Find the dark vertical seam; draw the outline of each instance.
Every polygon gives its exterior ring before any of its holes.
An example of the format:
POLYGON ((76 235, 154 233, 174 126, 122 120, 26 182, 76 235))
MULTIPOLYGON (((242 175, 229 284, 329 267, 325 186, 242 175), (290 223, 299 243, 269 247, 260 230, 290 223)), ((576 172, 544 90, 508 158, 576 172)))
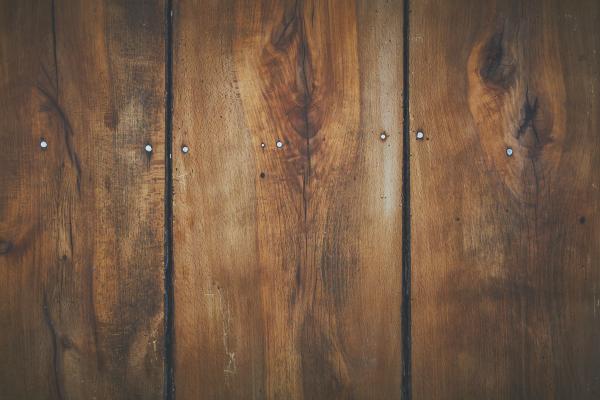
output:
POLYGON ((404 0, 403 7, 403 125, 402 194, 402 299, 402 353, 403 361, 402 394, 403 400, 410 400, 412 396, 411 379, 411 236, 410 185, 410 137, 409 88, 409 24, 410 14, 409 0, 404 0))
POLYGON ((172 0, 166 0, 165 9, 165 197, 164 244, 165 248, 164 255, 164 275, 165 294, 164 303, 164 342, 165 346, 164 373, 164 396, 166 400, 173 400, 175 396, 173 358, 174 338, 174 300, 173 277, 174 272, 173 263, 173 195, 172 166, 173 114, 173 9, 172 0))

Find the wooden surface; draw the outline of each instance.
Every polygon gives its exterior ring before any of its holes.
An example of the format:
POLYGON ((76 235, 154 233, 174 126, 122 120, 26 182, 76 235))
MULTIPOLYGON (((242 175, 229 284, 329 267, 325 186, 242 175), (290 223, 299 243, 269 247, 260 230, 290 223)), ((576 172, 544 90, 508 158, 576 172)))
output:
POLYGON ((126 4, 115 1, 46 1, 25 0, 0 2, 0 303, 0 399, 162 399, 163 373, 163 320, 164 64, 164 5, 159 2, 126 4), (148 156, 144 150, 145 143, 152 143, 155 152, 148 156), (39 146, 42 138, 49 144, 45 151, 39 146))
POLYGON ((400 1, 259 1, 206 1, 176 0, 174 6, 174 139, 174 184, 175 394, 180 399, 209 398, 329 399, 365 398, 378 399, 400 398, 402 367, 400 318, 401 302, 402 53, 402 5, 400 1), (183 145, 190 146, 188 155, 180 152, 183 145))
POLYGON ((410 38, 411 181, 412 243, 412 369, 413 399, 600 399, 600 182, 599 85, 600 63, 600 4, 596 1, 464 1, 459 2, 433 1, 411 1, 410 38), (422 129, 427 140, 415 141, 415 130, 422 129), (513 148, 513 157, 507 157, 506 148, 513 148))
POLYGON ((0 399, 599 399, 600 395, 600 6, 597 1, 525 0, 177 0, 141 1, 0 0, 0 399), (170 172, 163 155, 172 148, 173 214, 164 184, 170 172), (410 276, 411 303, 403 303, 403 272, 410 276), (403 148, 403 112, 409 112, 409 148, 403 148), (411 307, 411 335, 404 335, 401 319, 411 307), (409 102, 403 105, 404 81, 409 82, 409 102), (411 197, 402 199, 403 183, 411 197))

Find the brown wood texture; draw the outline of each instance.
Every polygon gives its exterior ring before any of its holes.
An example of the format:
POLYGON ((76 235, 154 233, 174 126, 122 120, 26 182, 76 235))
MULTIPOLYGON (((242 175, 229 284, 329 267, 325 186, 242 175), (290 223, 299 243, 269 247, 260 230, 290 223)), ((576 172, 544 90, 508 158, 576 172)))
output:
POLYGON ((174 184, 175 392, 178 398, 267 398, 271 399, 400 398, 402 367, 400 316, 401 312, 402 48, 402 1, 206 1, 176 0, 174 6, 174 117, 174 184), (183 145, 189 146, 189 153, 182 154, 183 145))
POLYGON ((67 1, 20 0, 0 2, 0 277, 0 399, 157 399, 163 396, 163 272, 164 170, 164 6, 161 2, 67 1), (147 142, 155 148, 150 155, 144 151, 147 142), (39 146, 42 139, 49 144, 45 150, 39 146))
POLYGON ((426 141, 411 140, 412 284, 412 355, 413 399, 600 399, 600 130, 598 111, 600 96, 600 4, 596 1, 569 1, 547 0, 523 1, 411 1, 410 36, 410 135, 422 128, 426 141), (511 148, 514 154, 508 158, 506 148, 511 148))

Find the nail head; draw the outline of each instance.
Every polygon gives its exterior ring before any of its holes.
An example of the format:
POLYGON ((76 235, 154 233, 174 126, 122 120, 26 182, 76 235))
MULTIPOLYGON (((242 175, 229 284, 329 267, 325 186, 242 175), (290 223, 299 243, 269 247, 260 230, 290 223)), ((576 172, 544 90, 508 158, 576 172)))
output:
POLYGON ((283 146, 283 142, 281 140, 277 140, 276 143, 276 147, 278 148, 282 148, 283 146))
POLYGON ((506 153, 508 157, 511 157, 513 154, 513 149, 509 147, 506 149, 506 153))
POLYGON ((145 151, 149 153, 152 152, 153 149, 151 145, 150 144, 146 144, 145 149, 145 151))
POLYGON ((189 147, 185 145, 183 146, 182 147, 182 151, 185 155, 186 154, 189 152, 189 147))
POLYGON ((45 139, 41 139, 40 143, 40 147, 43 149, 46 149, 48 146, 48 144, 45 139))
POLYGON ((423 140, 424 138, 424 132, 420 131, 417 131, 416 136, 417 140, 423 140))

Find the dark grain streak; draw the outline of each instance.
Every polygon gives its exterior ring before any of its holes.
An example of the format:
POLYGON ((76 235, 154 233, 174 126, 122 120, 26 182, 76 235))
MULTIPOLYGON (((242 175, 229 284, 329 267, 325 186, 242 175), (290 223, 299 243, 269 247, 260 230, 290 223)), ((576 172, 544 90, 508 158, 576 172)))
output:
POLYGON ((527 89, 525 96, 525 100, 522 109, 522 114, 523 116, 516 133, 516 138, 518 139, 526 132, 528 128, 531 128, 535 136, 536 142, 539 143, 540 141, 539 136, 537 130, 535 126, 535 120, 538 110, 538 99, 539 98, 535 97, 532 103, 529 98, 529 93, 527 89))
MULTIPOLYGON (((300 22, 300 48, 299 67, 302 84, 302 97, 304 103, 302 109, 302 118, 304 122, 304 131, 300 133, 306 140, 306 165, 305 176, 303 180, 303 201, 305 230, 307 235, 306 226, 308 218, 308 199, 306 194, 306 190, 309 186, 310 182, 311 168, 311 161, 310 138, 314 136, 317 132, 311 133, 310 129, 309 109, 312 102, 312 93, 310 87, 309 79, 311 66, 310 64, 308 44, 304 26, 303 18, 299 18, 300 22)), ((306 242, 308 245, 308 238, 306 237, 306 242)))
POLYGON ((280 51, 285 51, 291 42, 296 32, 297 28, 297 14, 295 13, 290 16, 284 15, 284 19, 281 25, 281 30, 274 30, 271 40, 273 47, 280 51))
POLYGON ((540 198, 540 178, 539 178, 535 160, 531 159, 533 178, 534 176, 534 188, 535 192, 534 205, 533 203, 534 209, 534 222, 535 242, 538 243, 538 216, 539 212, 538 211, 540 198))
POLYGON ((63 399, 62 386, 60 382, 60 365, 58 351, 58 337, 57 332, 51 317, 47 299, 47 295, 44 291, 43 300, 43 304, 42 309, 45 323, 49 331, 51 336, 52 346, 52 356, 53 372, 53 376, 55 387, 56 392, 59 399, 63 399))
POLYGON ((533 160, 538 160, 545 146, 553 141, 551 119, 549 115, 544 115, 543 110, 540 110, 539 100, 538 97, 529 95, 529 89, 527 89, 521 110, 522 116, 514 135, 521 145, 527 150, 525 154, 529 158, 533 160), (531 131, 530 135, 526 134, 531 131))
POLYGON ((69 158, 76 172, 76 183, 77 193, 81 194, 81 165, 77 154, 74 149, 73 140, 73 130, 69 120, 59 104, 57 99, 40 85, 36 85, 38 91, 47 99, 51 109, 58 115, 63 127, 63 132, 69 158))
MULTIPOLYGON (((40 68, 45 78, 46 78, 47 84, 49 84, 56 93, 56 89, 57 90, 55 86, 56 83, 54 79, 51 78, 49 73, 47 69, 43 63, 40 63, 40 68)), ((41 83, 38 84, 41 85, 41 83)))
MULTIPOLYGON (((311 139, 308 110, 312 101, 312 94, 309 85, 309 75, 311 66, 310 64, 308 44, 303 20, 300 8, 300 2, 296 2, 296 11, 299 16, 300 30, 299 65, 298 65, 300 73, 303 103, 302 112, 302 119, 304 122, 304 131, 299 133, 306 139, 306 164, 302 181, 302 194, 304 226, 304 259, 308 261, 309 251, 309 237, 308 214, 309 200, 307 192, 310 188, 311 160, 310 137, 311 139)), ((298 289, 300 286, 301 273, 300 269, 302 264, 299 262, 296 278, 298 281, 298 289)))
POLYGON ((69 244, 72 256, 74 253, 74 248, 73 229, 73 225, 71 216, 69 216, 69 244))
POLYGON ((313 101, 312 85, 311 78, 311 72, 312 68, 310 58, 310 52, 305 30, 303 17, 299 13, 300 34, 299 57, 299 62, 298 67, 300 74, 301 81, 300 88, 301 97, 303 101, 302 114, 304 123, 303 132, 299 133, 308 140, 307 141, 317 133, 317 129, 311 132, 311 123, 309 115, 309 111, 313 101))
MULTIPOLYGON (((311 126, 309 112, 313 99, 311 77, 311 65, 308 41, 305 30, 302 7, 303 3, 296 0, 294 21, 297 21, 299 38, 300 41, 298 50, 299 54, 297 67, 300 80, 300 86, 299 90, 302 103, 300 110, 300 118, 293 118, 292 121, 294 128, 305 140, 306 148, 306 165, 303 169, 302 186, 303 219, 304 231, 304 253, 305 260, 308 260, 309 250, 309 234, 308 217, 309 201, 308 192, 310 188, 311 162, 311 155, 310 140, 318 131, 311 132, 311 126), (299 119, 303 122, 300 126, 293 123, 299 119)), ((301 273, 302 264, 299 262, 296 273, 297 286, 300 287, 301 273)))
POLYGON ((101 354, 98 352, 99 346, 98 328, 97 319, 96 304, 94 300, 94 266, 91 264, 89 264, 86 271, 87 275, 87 283, 88 287, 87 294, 88 298, 87 299, 89 306, 89 312, 87 316, 93 337, 94 346, 96 350, 96 361, 98 370, 103 370, 104 366, 104 361, 101 354))
POLYGON ((53 55, 54 65, 55 79, 54 83, 56 98, 59 99, 59 77, 58 60, 57 51, 56 14, 55 0, 51 0, 51 10, 52 32, 52 37, 53 55))

